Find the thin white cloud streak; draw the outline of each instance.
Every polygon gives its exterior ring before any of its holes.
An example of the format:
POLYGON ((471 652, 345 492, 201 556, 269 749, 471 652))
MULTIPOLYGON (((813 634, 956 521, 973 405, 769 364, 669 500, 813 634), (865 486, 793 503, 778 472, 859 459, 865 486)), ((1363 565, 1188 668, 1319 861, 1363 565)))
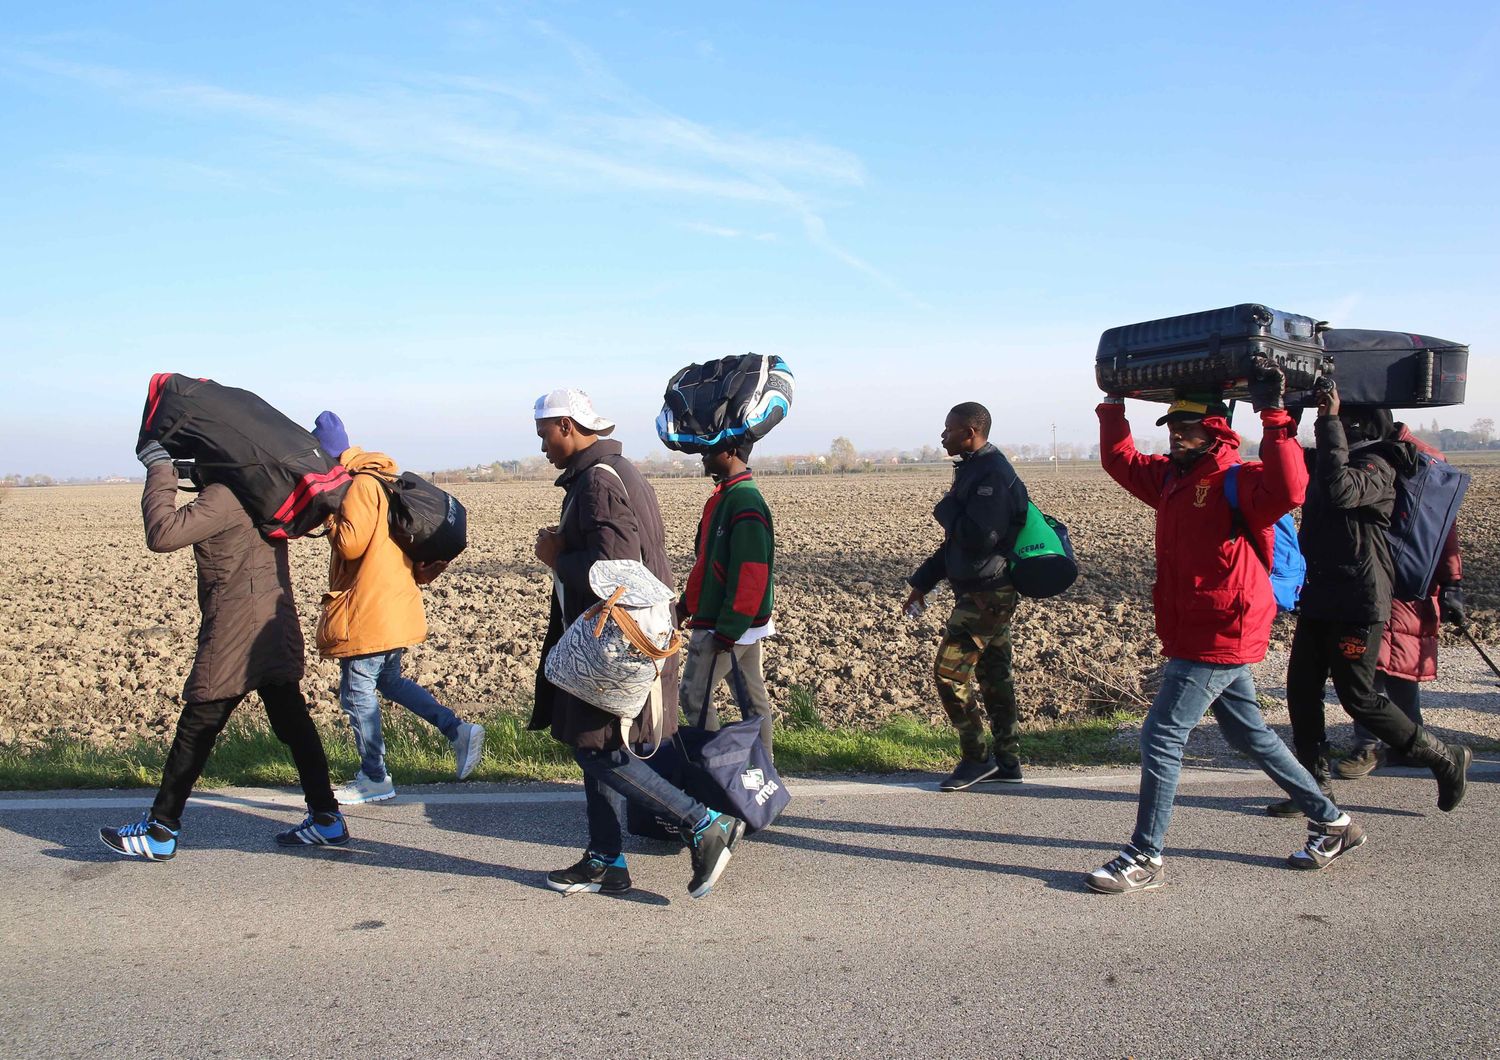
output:
POLYGON ((796 218, 812 246, 919 308, 927 306, 892 278, 833 239, 817 204, 817 187, 862 187, 867 177, 862 162, 852 153, 808 140, 761 137, 717 131, 646 100, 618 79, 593 51, 544 22, 533 21, 532 30, 561 48, 575 67, 587 98, 572 105, 493 78, 418 73, 397 75, 389 86, 359 94, 320 95, 298 101, 99 65, 71 62, 33 53, 8 53, 10 64, 112 93, 144 106, 239 117, 282 136, 307 138, 354 153, 358 159, 326 158, 319 164, 328 172, 371 185, 449 180, 454 172, 474 168, 510 173, 519 178, 587 188, 607 186, 771 208, 796 218), (535 133, 515 128, 527 122, 540 127, 535 133))
POLYGON ((719 238, 732 239, 747 239, 764 242, 775 242, 778 238, 775 233, 769 232, 753 233, 729 227, 700 222, 686 222, 681 226, 686 229, 700 234, 719 238))

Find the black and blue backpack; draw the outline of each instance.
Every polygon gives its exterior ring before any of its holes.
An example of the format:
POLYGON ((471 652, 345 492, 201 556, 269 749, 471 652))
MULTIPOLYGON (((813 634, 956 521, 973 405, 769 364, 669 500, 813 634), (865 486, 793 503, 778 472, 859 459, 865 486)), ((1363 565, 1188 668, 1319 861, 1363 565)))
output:
POLYGON ((1397 475, 1395 505, 1387 532, 1394 569, 1393 596, 1397 600, 1416 601, 1429 597, 1439 562, 1470 481, 1469 474, 1426 452, 1417 450, 1417 468, 1411 475, 1397 475))
MULTIPOLYGON (((1296 611, 1301 589, 1305 581, 1307 568, 1298 543, 1296 525, 1289 511, 1274 522, 1273 553, 1271 557, 1262 556, 1254 538, 1251 538, 1251 546, 1267 568, 1277 605, 1278 613, 1296 611)), ((1225 494, 1233 512, 1242 523, 1243 515, 1239 505, 1237 478, 1243 464, 1235 464, 1228 468, 1225 475, 1225 494)))

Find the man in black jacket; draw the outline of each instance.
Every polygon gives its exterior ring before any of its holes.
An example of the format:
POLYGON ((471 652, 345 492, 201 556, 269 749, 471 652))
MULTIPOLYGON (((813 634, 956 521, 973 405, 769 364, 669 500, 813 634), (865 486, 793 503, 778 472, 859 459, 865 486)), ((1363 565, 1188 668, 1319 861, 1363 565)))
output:
MULTIPOLYGON (((1391 611, 1394 571, 1387 533, 1395 503, 1397 475, 1410 475, 1416 468, 1415 446, 1399 440, 1389 410, 1367 407, 1342 407, 1335 386, 1319 388, 1316 448, 1308 453, 1310 477, 1298 539, 1308 567, 1288 666, 1287 693, 1296 756, 1318 780, 1326 795, 1331 793, 1323 698, 1330 675, 1342 706, 1364 728, 1433 773, 1439 785, 1438 809, 1451 812, 1463 798, 1471 752, 1463 745, 1447 746, 1414 722, 1376 688, 1376 669, 1383 629, 1391 611)), ((1296 816, 1302 812, 1288 799, 1266 807, 1274 816, 1296 816)))
POLYGON ((1006 554, 1024 520, 1030 498, 1005 456, 987 440, 993 420, 985 407, 972 401, 956 405, 946 418, 940 441, 948 454, 957 458, 953 485, 933 511, 944 532, 944 542, 908 579, 911 590, 904 605, 908 615, 915 616, 925 604, 925 595, 946 578, 956 599, 938 650, 934 671, 939 697, 960 738, 961 760, 951 775, 940 784, 940 791, 962 790, 982 781, 1018 783, 1022 780, 1019 758, 1018 715, 1012 672, 1011 621, 1019 598, 1008 577, 1006 554), (976 675, 984 706, 982 712, 969 682, 976 675), (993 753, 985 744, 986 719, 993 735, 993 753))

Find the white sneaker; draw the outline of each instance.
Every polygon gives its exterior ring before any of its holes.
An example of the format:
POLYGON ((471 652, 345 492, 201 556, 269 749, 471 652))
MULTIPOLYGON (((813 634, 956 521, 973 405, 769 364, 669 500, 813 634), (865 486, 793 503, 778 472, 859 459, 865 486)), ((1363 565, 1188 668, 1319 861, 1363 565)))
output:
POLYGON ((339 804, 352 805, 389 800, 395 797, 396 792, 391 776, 388 772, 381 781, 372 781, 361 771, 350 781, 336 789, 334 793, 339 804))
POLYGON ((464 722, 451 742, 454 750, 457 776, 459 780, 466 779, 478 765, 482 757, 485 735, 484 727, 476 723, 464 722))

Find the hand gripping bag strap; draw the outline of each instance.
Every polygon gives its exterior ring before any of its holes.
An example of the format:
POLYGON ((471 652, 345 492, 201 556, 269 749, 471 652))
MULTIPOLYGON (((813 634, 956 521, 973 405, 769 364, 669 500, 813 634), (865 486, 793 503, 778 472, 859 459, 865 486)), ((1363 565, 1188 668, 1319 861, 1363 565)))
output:
POLYGON ((732 687, 743 719, 711 733, 705 730, 713 691, 712 668, 698 724, 678 731, 677 740, 688 790, 710 808, 741 818, 751 833, 768 827, 784 809, 791 798, 760 738, 760 719, 746 715, 745 706, 748 699, 738 661, 732 649, 730 653, 732 687))

